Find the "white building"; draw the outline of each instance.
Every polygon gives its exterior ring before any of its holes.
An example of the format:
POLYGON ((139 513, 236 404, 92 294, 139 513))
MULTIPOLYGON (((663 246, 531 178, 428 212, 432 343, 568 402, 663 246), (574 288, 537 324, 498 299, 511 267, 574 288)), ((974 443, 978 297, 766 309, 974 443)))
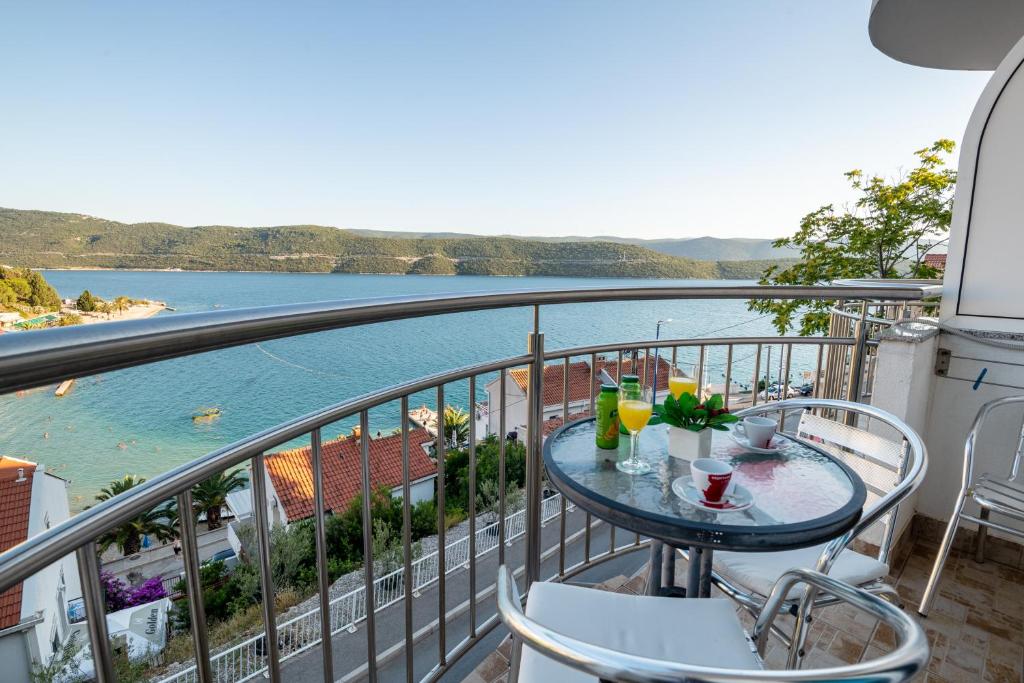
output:
MULTIPOLYGON (((66 642, 72 629, 69 620, 69 603, 81 601, 81 591, 76 561, 73 552, 0 595, 0 661, 3 665, 2 681, 27 681, 35 665, 47 665, 66 642)), ((0 551, 4 551, 70 517, 66 482, 34 463, 0 455, 0 551)))
MULTIPOLYGON (((310 446, 271 454, 266 455, 268 511, 271 522, 285 524, 313 516, 313 484, 310 446)), ((343 437, 322 443, 325 510, 344 513, 362 490, 361 450, 359 437, 343 437)), ((402 438, 400 434, 370 438, 369 446, 371 488, 387 487, 395 497, 402 496, 402 438)), ((433 499, 437 468, 429 453, 429 448, 437 439, 424 429, 412 429, 409 434, 410 503, 433 499)))
MULTIPOLYGON (((523 367, 506 371, 505 400, 506 415, 505 426, 506 433, 515 431, 524 439, 526 434, 528 370, 523 367)), ((591 370, 589 361, 569 363, 568 392, 568 406, 570 416, 589 413, 589 404, 591 393, 591 370)), ((543 384, 545 420, 559 420, 563 414, 564 363, 545 365, 543 384)), ((486 434, 499 434, 501 427, 500 376, 485 385, 488 396, 488 404, 486 412, 486 434)), ((622 374, 637 374, 648 388, 653 386, 655 361, 653 357, 637 361, 635 368, 632 359, 623 359, 622 374)), ((601 372, 605 370, 613 379, 619 376, 618 359, 608 360, 598 357, 594 380, 594 396, 600 391, 601 372)), ((659 401, 668 394, 669 362, 659 356, 657 384, 659 401)))

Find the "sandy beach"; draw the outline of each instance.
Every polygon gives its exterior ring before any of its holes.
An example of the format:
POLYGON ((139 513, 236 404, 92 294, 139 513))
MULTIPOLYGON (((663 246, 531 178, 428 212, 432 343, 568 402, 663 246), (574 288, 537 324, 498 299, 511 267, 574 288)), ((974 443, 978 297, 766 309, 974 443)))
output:
POLYGON ((109 314, 94 312, 85 312, 69 309, 64 312, 78 314, 82 319, 82 324, 91 324, 147 318, 158 314, 166 308, 166 304, 162 302, 149 301, 144 304, 138 304, 130 306, 120 313, 114 312, 109 314))

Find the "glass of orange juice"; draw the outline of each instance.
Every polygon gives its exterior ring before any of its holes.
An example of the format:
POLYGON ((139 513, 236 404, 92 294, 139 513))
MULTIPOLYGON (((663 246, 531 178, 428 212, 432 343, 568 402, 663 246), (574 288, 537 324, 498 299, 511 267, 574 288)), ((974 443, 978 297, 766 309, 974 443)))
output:
POLYGON ((651 389, 636 383, 620 385, 618 404, 618 413, 620 421, 628 430, 630 434, 630 455, 628 459, 617 463, 617 469, 625 473, 633 475, 644 474, 651 471, 651 465, 639 458, 638 451, 639 434, 647 425, 651 417, 653 406, 651 389))
POLYGON ((674 366, 673 365, 669 379, 669 389, 674 398, 678 400, 683 393, 689 393, 696 397, 698 396, 698 381, 696 377, 696 369, 693 365, 685 368, 674 366))

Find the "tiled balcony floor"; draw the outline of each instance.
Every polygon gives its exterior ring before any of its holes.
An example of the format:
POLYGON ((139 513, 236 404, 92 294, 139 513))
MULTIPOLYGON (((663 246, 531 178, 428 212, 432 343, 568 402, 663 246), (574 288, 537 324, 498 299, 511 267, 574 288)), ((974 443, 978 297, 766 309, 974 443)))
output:
MULTIPOLYGON (((931 643, 931 657, 927 670, 916 679, 933 683, 991 681, 1020 683, 1024 678, 1024 571, 1019 547, 990 538, 991 559, 979 565, 970 552, 954 550, 943 574, 939 592, 928 618, 921 620, 931 643)), ((805 667, 837 665, 872 658, 894 646, 893 633, 872 619, 846 606, 837 606, 818 611, 809 638, 805 667)), ((936 550, 935 528, 921 528, 917 523, 909 537, 917 539, 912 545, 907 544, 893 566, 889 581, 896 585, 906 604, 905 608, 916 616, 916 607, 922 595, 936 550)), ((488 683, 507 680, 509 643, 507 639, 465 679, 463 683, 488 683)), ((641 593, 645 578, 642 574, 631 578, 621 576, 603 582, 598 588, 624 593, 641 593)), ((784 668, 786 652, 776 641, 766 651, 765 664, 770 669, 784 668)), ((685 565, 677 568, 677 576, 685 576, 685 565)), ((741 611, 744 622, 749 627, 753 621, 741 611)))

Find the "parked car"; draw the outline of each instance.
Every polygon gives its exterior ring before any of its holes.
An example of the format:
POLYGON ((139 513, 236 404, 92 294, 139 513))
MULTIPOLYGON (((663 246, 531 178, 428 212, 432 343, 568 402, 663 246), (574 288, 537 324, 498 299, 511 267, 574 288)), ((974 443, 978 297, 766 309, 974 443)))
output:
POLYGON ((217 561, 223 562, 226 570, 231 571, 239 564, 239 559, 232 548, 227 548, 216 553, 202 564, 208 564, 217 561))

